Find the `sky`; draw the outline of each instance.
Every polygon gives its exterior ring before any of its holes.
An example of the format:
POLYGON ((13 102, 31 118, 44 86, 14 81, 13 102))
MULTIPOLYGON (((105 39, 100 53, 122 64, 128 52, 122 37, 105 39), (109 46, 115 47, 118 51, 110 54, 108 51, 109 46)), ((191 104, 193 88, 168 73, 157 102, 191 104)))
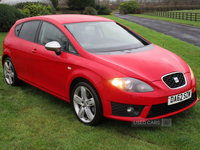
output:
MULTIPOLYGON (((33 2, 45 2, 49 3, 49 0, 1 0, 0 5, 1 3, 13 5, 17 3, 30 1, 33 2)), ((117 1, 115 0, 109 0, 112 1, 117 1)), ((103 0, 101 0, 101 1, 102 1, 103 0)))
POLYGON ((1 3, 10 4, 12 4, 10 5, 22 2, 30 1, 33 2, 42 2, 47 1, 48 3, 48 0, 1 0, 0 4, 1 3))

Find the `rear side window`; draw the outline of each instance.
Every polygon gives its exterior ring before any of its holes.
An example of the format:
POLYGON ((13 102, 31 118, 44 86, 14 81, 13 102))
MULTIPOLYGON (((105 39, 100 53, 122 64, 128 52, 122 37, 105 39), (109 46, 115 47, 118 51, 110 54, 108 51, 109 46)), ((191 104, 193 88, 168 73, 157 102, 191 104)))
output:
POLYGON ((28 21, 30 22, 25 22, 23 25, 19 34, 19 38, 21 38, 29 41, 34 42, 35 37, 38 26, 40 22, 41 21, 28 21))

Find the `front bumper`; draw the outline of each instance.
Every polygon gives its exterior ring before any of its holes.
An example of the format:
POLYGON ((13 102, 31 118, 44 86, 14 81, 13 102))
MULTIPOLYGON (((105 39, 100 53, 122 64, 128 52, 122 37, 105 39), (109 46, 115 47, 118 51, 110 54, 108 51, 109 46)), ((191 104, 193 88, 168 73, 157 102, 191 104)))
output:
POLYGON ((199 99, 197 98, 197 94, 196 81, 195 78, 192 82, 188 82, 187 85, 179 89, 175 89, 175 90, 170 89, 165 85, 164 85, 162 81, 156 81, 152 87, 154 87, 154 91, 153 92, 143 93, 136 93, 126 92, 119 89, 109 84, 111 83, 104 83, 99 86, 99 88, 103 88, 102 89, 103 94, 100 93, 103 107, 104 115, 105 117, 118 120, 127 121, 144 121, 158 119, 170 116, 179 113, 188 109, 196 104, 199 99), (191 98, 176 104, 170 105, 168 105, 168 97, 170 96, 179 94, 187 91, 192 89, 192 96, 191 98), (128 112, 127 109, 131 108, 131 107, 135 109, 132 113, 128 112))

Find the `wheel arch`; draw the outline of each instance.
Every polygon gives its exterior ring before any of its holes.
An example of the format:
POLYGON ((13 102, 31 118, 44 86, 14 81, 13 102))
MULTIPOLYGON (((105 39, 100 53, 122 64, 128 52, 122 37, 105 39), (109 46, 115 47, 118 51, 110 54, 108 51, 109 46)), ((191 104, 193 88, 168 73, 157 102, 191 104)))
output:
POLYGON ((6 47, 3 51, 2 60, 2 65, 3 67, 3 63, 6 58, 9 57, 12 61, 15 68, 15 71, 18 72, 17 66, 16 65, 15 60, 12 55, 11 50, 7 48, 6 47))
POLYGON ((72 96, 72 92, 74 88, 76 85, 77 84, 80 82, 84 82, 88 84, 92 87, 93 87, 93 88, 97 94, 97 95, 101 102, 101 106, 102 105, 102 101, 98 91, 91 81, 90 81, 87 79, 83 77, 77 77, 73 79, 70 85, 69 93, 70 99, 70 104, 71 102, 72 96))
POLYGON ((6 53, 4 56, 3 54, 2 61, 2 65, 3 67, 3 63, 6 58, 9 57, 6 53))

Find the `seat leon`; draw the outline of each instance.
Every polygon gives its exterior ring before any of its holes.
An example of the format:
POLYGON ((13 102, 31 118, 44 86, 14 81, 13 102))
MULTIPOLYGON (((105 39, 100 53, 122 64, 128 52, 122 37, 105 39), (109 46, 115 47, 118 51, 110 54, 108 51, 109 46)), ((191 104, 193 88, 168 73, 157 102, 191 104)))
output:
POLYGON ((75 114, 79 121, 88 125, 97 125, 102 121, 103 117, 125 121, 150 120, 166 117, 179 113, 195 105, 199 99, 197 97, 197 91, 196 80, 192 71, 188 64, 175 54, 150 42, 125 26, 114 21, 103 17, 84 15, 48 15, 42 16, 26 18, 17 21, 10 30, 3 43, 3 49, 2 62, 5 80, 8 85, 16 85, 21 81, 26 82, 36 87, 61 99, 72 103, 75 114))

